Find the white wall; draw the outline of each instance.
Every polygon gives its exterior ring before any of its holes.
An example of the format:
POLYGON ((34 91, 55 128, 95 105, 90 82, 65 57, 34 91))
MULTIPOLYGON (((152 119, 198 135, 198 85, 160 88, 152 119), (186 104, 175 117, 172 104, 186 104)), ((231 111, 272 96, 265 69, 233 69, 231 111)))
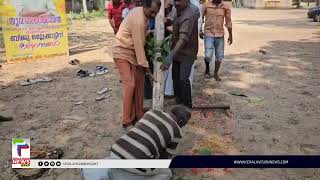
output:
POLYGON ((244 6, 250 8, 256 8, 256 0, 244 0, 244 6))
POLYGON ((267 3, 267 1, 273 1, 271 0, 244 0, 244 6, 250 8, 264 8, 268 7, 279 8, 290 8, 292 5, 292 0, 277 0, 280 2, 276 3, 276 2, 267 3))

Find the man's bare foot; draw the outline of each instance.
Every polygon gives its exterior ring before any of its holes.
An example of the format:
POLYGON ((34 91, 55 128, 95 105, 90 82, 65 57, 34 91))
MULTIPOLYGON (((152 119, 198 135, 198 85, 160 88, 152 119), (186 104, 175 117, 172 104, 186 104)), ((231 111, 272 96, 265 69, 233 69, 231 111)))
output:
POLYGON ((205 78, 207 79, 211 79, 212 77, 213 76, 209 73, 205 73, 205 78))
POLYGON ((218 74, 214 74, 213 77, 214 77, 216 81, 221 81, 221 79, 218 74))

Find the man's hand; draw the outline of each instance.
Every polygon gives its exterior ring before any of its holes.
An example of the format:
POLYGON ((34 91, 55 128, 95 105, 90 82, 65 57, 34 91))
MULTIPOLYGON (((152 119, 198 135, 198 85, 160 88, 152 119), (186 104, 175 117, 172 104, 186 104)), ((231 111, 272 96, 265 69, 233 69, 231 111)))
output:
POLYGON ((172 33, 173 31, 173 26, 168 26, 167 25, 166 30, 172 33))
POLYGON ((233 42, 233 36, 231 35, 229 35, 228 42, 228 43, 230 46, 233 42))
POLYGON ((148 73, 148 76, 151 83, 153 82, 157 82, 157 81, 153 74, 152 73, 148 73))
POLYGON ((147 30, 147 32, 146 36, 150 36, 149 35, 154 33, 154 30, 147 30))
POLYGON ((173 24, 173 19, 169 17, 166 17, 165 20, 165 25, 168 26, 172 26, 173 24))
POLYGON ((154 82, 156 82, 156 80, 154 76, 151 72, 149 68, 147 67, 146 67, 143 69, 146 74, 148 77, 151 83, 154 82))
POLYGON ((23 17, 35 17, 43 15, 41 14, 45 14, 49 11, 48 10, 44 10, 36 11, 30 10, 23 8, 21 12, 20 11, 20 16, 23 17))
POLYGON ((202 30, 201 30, 199 34, 199 37, 202 39, 204 39, 204 34, 202 30))
POLYGON ((115 35, 116 33, 116 28, 113 28, 113 31, 115 35))
POLYGON ((53 16, 48 10, 47 12, 40 15, 39 14, 40 17, 45 16, 53 16))
POLYGON ((168 69, 169 69, 169 68, 173 61, 174 55, 175 53, 174 52, 170 52, 168 56, 166 58, 162 65, 160 67, 161 70, 164 71, 168 69))
POLYGON ((116 34, 115 25, 112 19, 108 17, 109 23, 114 32, 114 34, 116 34))
POLYGON ((162 63, 162 65, 160 67, 161 70, 164 71, 168 70, 171 64, 166 62, 162 63))

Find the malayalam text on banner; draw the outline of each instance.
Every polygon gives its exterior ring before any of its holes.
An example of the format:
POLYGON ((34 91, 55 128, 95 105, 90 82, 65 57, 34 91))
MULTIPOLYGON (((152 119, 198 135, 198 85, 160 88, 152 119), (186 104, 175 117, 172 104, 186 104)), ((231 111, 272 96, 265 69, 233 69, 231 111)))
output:
POLYGON ((2 25, 4 33, 4 42, 6 51, 6 55, 8 63, 51 58, 58 56, 64 56, 68 55, 67 19, 65 12, 65 0, 60 0, 4 0, 0 6, 4 9, 5 13, 3 15, 2 25))

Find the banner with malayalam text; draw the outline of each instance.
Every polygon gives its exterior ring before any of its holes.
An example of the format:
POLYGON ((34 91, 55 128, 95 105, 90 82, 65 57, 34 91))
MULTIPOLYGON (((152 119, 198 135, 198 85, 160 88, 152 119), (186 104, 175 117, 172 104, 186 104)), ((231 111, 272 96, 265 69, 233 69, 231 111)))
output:
POLYGON ((4 43, 6 51, 7 63, 22 62, 33 60, 47 59, 59 56, 68 56, 67 17, 65 11, 65 0, 3 0, 0 5, 4 12, 3 15, 2 23, 4 39, 4 43))

